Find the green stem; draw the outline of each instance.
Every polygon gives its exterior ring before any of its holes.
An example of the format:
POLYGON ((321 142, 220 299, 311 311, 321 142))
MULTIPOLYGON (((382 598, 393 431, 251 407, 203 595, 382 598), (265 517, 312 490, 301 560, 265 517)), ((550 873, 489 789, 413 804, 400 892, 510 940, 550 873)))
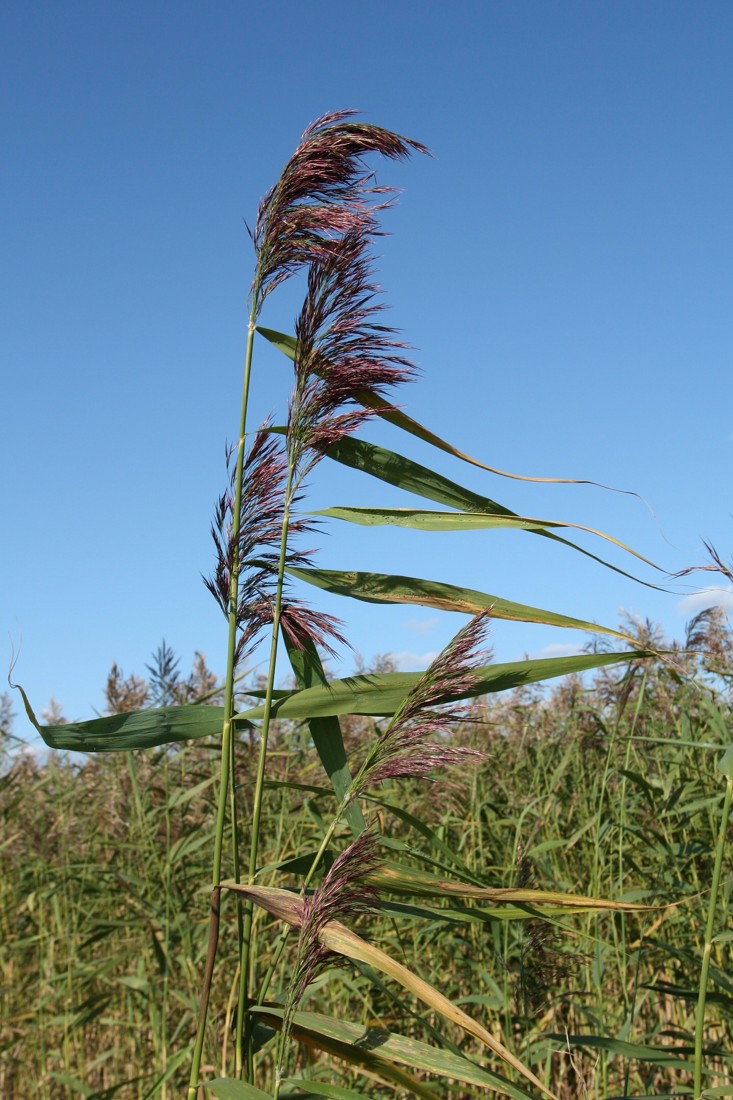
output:
MULTIPOLYGON (((234 690, 237 630, 237 612, 239 589, 239 565, 238 554, 235 549, 230 582, 228 628, 227 668, 224 707, 225 714, 222 735, 220 781, 215 832, 215 843, 212 874, 212 906, 210 919, 209 952, 207 956, 207 974, 202 991, 196 1042, 192 1061, 187 1100, 196 1100, 208 1009, 210 987, 218 940, 219 913, 218 894, 221 878, 222 851, 227 800, 229 792, 232 731, 234 708, 234 690)), ((237 457, 231 539, 236 549, 239 537, 245 449, 247 412, 254 339, 257 295, 254 291, 246 347, 237 457)))
MULTIPOLYGON (((248 882, 253 883, 256 874, 269 732, 271 718, 277 658, 288 537, 292 482, 292 470, 290 468, 286 485, 280 551, 273 614, 271 641, 259 750, 253 805, 248 882)), ((251 942, 254 906, 250 900, 245 907, 243 926, 243 937, 240 961, 240 996, 238 1006, 238 1029, 243 1020, 249 1001, 251 942)), ((248 1078, 252 1073, 252 1053, 251 1034, 248 1029, 246 1046, 247 1051, 248 1078)), ((242 1068, 240 1063, 238 1073, 242 1068)))
POLYGON ((704 1023, 707 984, 712 950, 716 907, 721 875, 723 855, 733 792, 733 775, 728 774, 720 828, 717 840, 714 867, 708 909, 696 1017, 694 1064, 693 1095, 694 1100, 700 1100, 702 1087, 702 1067, 704 1023))

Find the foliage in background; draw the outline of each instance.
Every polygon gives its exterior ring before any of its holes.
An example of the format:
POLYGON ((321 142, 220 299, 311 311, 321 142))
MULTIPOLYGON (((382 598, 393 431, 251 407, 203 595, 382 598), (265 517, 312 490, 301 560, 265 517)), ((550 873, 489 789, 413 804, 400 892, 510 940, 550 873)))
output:
MULTIPOLYGON (((697 974, 722 791, 714 766, 731 728, 731 631, 721 616, 711 611, 693 621, 685 650, 657 636, 661 648, 678 652, 674 664, 632 665, 627 674, 602 670, 588 686, 579 678, 562 680, 551 692, 523 688, 481 703, 476 722, 455 727, 450 743, 483 751, 483 757, 463 776, 448 773, 398 793, 385 790, 373 804, 396 857, 410 849, 417 893, 434 875, 492 888, 520 887, 655 900, 663 907, 648 914, 549 914, 475 898, 452 897, 433 887, 430 901, 411 896, 384 872, 378 918, 370 918, 370 938, 408 958, 417 951, 423 972, 442 974, 444 991, 485 1020, 505 1019, 504 1035, 562 1098, 663 1095, 691 1082, 697 974), (419 925, 408 918, 414 906, 425 916, 419 925), (702 693, 688 677, 711 683, 702 693)), ((2 851, 0 1093, 9 1100, 179 1096, 189 1076, 179 1054, 196 1032, 199 973, 206 950, 208 893, 202 892, 215 825, 214 743, 197 740, 184 746, 130 755, 65 756, 51 751, 45 759, 19 752, 6 756, 0 786, 2 851)), ((333 803, 310 749, 306 724, 280 722, 274 732, 262 865, 285 862, 317 844, 333 803)), ((302 1008, 402 1033, 416 1044, 435 1042, 434 1020, 363 968, 323 974, 302 1008)), ((733 996, 727 941, 713 944, 706 1044, 711 1085, 725 1079, 733 1046, 733 996)), ((213 991, 211 1076, 223 1073, 231 1053, 236 939, 226 935, 213 991)), ((302 1050, 296 1072, 358 1089, 358 1079, 332 1054, 302 1050)), ((243 737, 236 746, 243 817, 250 808, 256 747, 243 737)), ((343 724, 349 756, 359 759, 371 742, 371 720, 357 717, 343 724)), ((436 1093, 452 1100, 477 1094, 480 1072, 475 1081, 446 1085, 436 1093)), ((732 933, 729 878, 717 928, 732 933)), ((455 1035, 452 1041, 481 1064, 479 1048, 455 1035)), ((439 1088, 427 1067, 411 1070, 418 1080, 439 1088)), ((390 1086, 370 1082, 369 1095, 393 1095, 390 1086)), ((259 918, 256 935, 267 936, 270 918, 259 918)), ((637 623, 642 641, 654 629, 637 623)))

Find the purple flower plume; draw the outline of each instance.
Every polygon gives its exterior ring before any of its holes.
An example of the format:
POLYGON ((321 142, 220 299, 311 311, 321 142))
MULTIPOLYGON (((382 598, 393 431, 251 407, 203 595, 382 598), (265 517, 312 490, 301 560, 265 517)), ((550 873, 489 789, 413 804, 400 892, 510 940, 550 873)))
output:
POLYGON ((380 862, 376 832, 370 829, 360 835, 337 857, 318 888, 305 898, 292 986, 291 1011, 295 1008, 307 987, 326 966, 340 963, 346 960, 332 952, 320 942, 319 935, 329 921, 343 921, 374 910, 378 900, 377 890, 364 881, 380 862))
POLYGON ((390 159, 404 159, 414 151, 426 153, 426 148, 417 142, 379 127, 350 121, 355 112, 343 111, 324 115, 307 128, 296 151, 286 165, 278 181, 261 202, 253 234, 257 263, 253 290, 256 296, 255 311, 259 312, 266 296, 278 285, 301 267, 326 258, 339 238, 352 231, 368 235, 377 231, 375 212, 388 203, 374 204, 374 197, 392 194, 391 189, 376 186, 363 161, 368 154, 377 153, 390 159))
POLYGON ((363 407, 364 398, 382 397, 387 389, 412 379, 415 369, 402 353, 407 345, 394 339, 395 330, 377 322, 384 305, 376 299, 377 291, 372 281, 371 263, 365 251, 365 240, 359 232, 351 231, 342 238, 327 257, 313 263, 309 271, 307 295, 296 323, 297 353, 295 363, 296 382, 289 409, 288 444, 292 465, 298 469, 298 480, 302 480, 308 470, 328 448, 375 415, 374 409, 363 407))
POLYGON ((405 702, 381 735, 368 757, 355 785, 354 796, 358 796, 367 786, 373 786, 391 778, 407 777, 426 778, 433 769, 448 767, 470 756, 480 756, 475 750, 451 745, 446 738, 452 724, 469 719, 469 708, 450 703, 472 692, 478 682, 476 666, 489 661, 489 653, 483 648, 491 612, 489 608, 475 616, 454 638, 432 663, 406 698, 405 702))
MULTIPOLYGON (((216 566, 213 574, 203 580, 227 618, 234 596, 238 628, 237 661, 241 660, 251 652, 262 629, 273 622, 276 584, 284 515, 284 493, 287 474, 287 459, 281 440, 268 434, 269 425, 265 424, 255 435, 245 459, 238 537, 233 531, 235 465, 232 450, 226 457, 231 482, 217 502, 211 531, 216 551, 216 566), (237 571, 237 591, 232 593, 232 576, 237 571)), ((329 638, 342 644, 338 619, 311 611, 298 600, 286 599, 283 603, 280 620, 283 630, 297 647, 302 649, 307 638, 317 640, 328 653, 333 653, 329 638)), ((313 523, 293 517, 289 523, 289 533, 296 536, 312 529, 313 523)), ((286 559, 288 565, 301 565, 307 562, 310 554, 296 551, 289 545, 286 559)))

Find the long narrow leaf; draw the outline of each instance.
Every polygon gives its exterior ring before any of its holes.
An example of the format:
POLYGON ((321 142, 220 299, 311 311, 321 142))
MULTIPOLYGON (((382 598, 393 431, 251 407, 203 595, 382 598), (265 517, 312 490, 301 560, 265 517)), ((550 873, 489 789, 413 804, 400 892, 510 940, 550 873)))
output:
POLYGON ((53 749, 87 752, 124 751, 147 748, 220 734, 224 715, 224 707, 191 705, 154 708, 109 716, 82 722, 74 722, 57 726, 44 726, 39 723, 24 690, 18 686, 28 717, 47 745, 53 749))
POLYGON ((490 607, 492 617, 503 620, 536 623, 609 635, 631 643, 634 639, 620 631, 583 620, 508 600, 487 593, 442 582, 406 576, 367 572, 325 570, 321 569, 292 567, 287 570, 291 576, 329 592, 373 603, 393 603, 425 606, 437 609, 472 614, 490 607))
MULTIPOLYGON (((346 437, 327 451, 327 457, 416 495, 462 511, 521 518, 513 511, 456 483, 432 470, 401 455, 362 440, 346 437)), ((657 585, 642 580, 545 527, 528 527, 530 532, 559 542, 616 572, 652 588, 659 589, 657 585)), ((660 572, 664 572, 661 567, 615 538, 600 531, 579 525, 567 524, 563 526, 587 531, 613 544, 660 572)))
MULTIPOLYGON (((365 674, 332 681, 326 686, 315 687, 281 697, 274 706, 278 718, 287 719, 346 714, 392 716, 423 674, 418 672, 365 674)), ((476 682, 467 698, 503 691, 561 676, 651 656, 646 650, 637 652, 596 653, 483 666, 476 670, 476 682)), ((236 716, 238 721, 253 721, 262 717, 263 709, 260 705, 236 716)))
MULTIPOLYGON (((352 782, 338 716, 310 717, 308 723, 312 739, 339 802, 343 800, 352 782)), ((316 647, 310 640, 305 641, 303 648, 297 648, 285 634, 284 638, 291 665, 299 687, 304 690, 318 684, 325 685, 327 681, 316 647)), ((360 835, 367 826, 359 802, 353 799, 347 807, 344 816, 355 836, 360 835)))
MULTIPOLYGON (((548 484, 588 485, 642 499, 637 492, 620 489, 587 479, 543 477, 515 474, 486 464, 465 453, 455 446, 434 433, 405 413, 377 395, 364 392, 359 396, 365 406, 375 409, 381 418, 434 447, 468 464, 504 478, 534 483, 548 484)), ((257 331, 293 362, 297 349, 296 338, 262 326, 257 326, 257 331)))
MULTIPOLYGON (((371 966, 390 977, 429 1007, 485 1045, 498 1057, 547 1095, 553 1096, 531 1070, 481 1025, 436 989, 402 964, 337 921, 327 921, 320 930, 318 937, 322 944, 334 953, 371 966)), ((226 888, 245 895, 272 915, 298 929, 302 923, 304 902, 302 898, 284 890, 226 882, 226 888)))
MULTIPOLYGON (((531 1095, 521 1087, 453 1052, 431 1046, 421 1041, 396 1034, 377 1027, 369 1027, 311 1012, 300 1011, 293 1015, 293 1034, 299 1041, 331 1052, 350 1062, 371 1068, 380 1073, 380 1065, 390 1062, 406 1065, 419 1071, 491 1090, 518 1100, 530 1100, 531 1095)), ((283 1010, 269 1006, 254 1006, 253 1012, 275 1025, 282 1021, 283 1010)), ((425 1094, 417 1089, 427 1087, 416 1081, 409 1087, 419 1095, 425 1094)), ((427 1095, 437 1096, 431 1089, 427 1095)))
MULTIPOLYGON (((420 496, 468 512, 476 512, 520 518, 516 513, 489 498, 476 493, 431 470, 397 453, 353 437, 345 437, 326 452, 329 458, 420 496)), ((609 542, 661 572, 660 567, 616 538, 596 529, 576 524, 534 520, 534 524, 538 527, 537 533, 549 534, 539 529, 551 526, 569 528, 585 531, 609 542)))
POLYGON ((390 862, 382 864, 368 876, 368 881, 380 888, 413 895, 443 897, 449 896, 498 903, 502 902, 535 906, 551 906, 555 908, 589 911, 648 911, 659 907, 561 892, 522 888, 493 888, 446 880, 420 870, 390 862))

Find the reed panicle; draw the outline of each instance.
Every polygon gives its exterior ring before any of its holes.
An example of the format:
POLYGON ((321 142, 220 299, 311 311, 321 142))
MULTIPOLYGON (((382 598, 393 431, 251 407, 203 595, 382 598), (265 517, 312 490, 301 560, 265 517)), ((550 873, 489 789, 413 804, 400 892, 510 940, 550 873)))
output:
POLYGON ((252 294, 256 318, 267 296, 296 271, 328 258, 341 237, 355 231, 360 235, 377 233, 377 212, 390 203, 384 198, 395 193, 392 189, 377 185, 365 166, 365 157, 374 152, 388 159, 405 159, 413 152, 428 153, 424 145, 377 126, 353 121, 355 111, 340 111, 324 115, 309 126, 277 182, 261 202, 252 236, 257 258, 252 294))
POLYGON ((294 471, 294 484, 299 485, 323 453, 345 436, 357 430, 375 415, 374 409, 363 407, 364 398, 384 396, 385 391, 414 378, 414 367, 402 353, 407 346, 394 338, 395 330, 376 321, 384 307, 377 297, 368 250, 371 237, 360 230, 349 230, 324 258, 314 261, 309 271, 307 293, 295 326, 297 345, 295 364, 295 384, 290 403, 287 438, 290 461, 294 471))
POLYGON ((299 935, 292 988, 292 1008, 296 1008, 306 989, 327 965, 344 963, 343 957, 336 955, 320 942, 319 934, 329 921, 344 921, 373 911, 379 899, 376 889, 365 881, 370 874, 375 871, 381 860, 376 831, 368 828, 337 856, 318 887, 304 898, 303 920, 299 935))
POLYGON ((426 778, 433 770, 447 768, 465 759, 482 755, 477 750, 451 744, 446 735, 454 724, 471 720, 470 709, 464 705, 457 706, 450 701, 470 693, 477 683, 476 665, 488 663, 489 656, 485 643, 491 613, 489 608, 474 616, 432 663, 406 698, 404 703, 384 730, 368 755, 354 783, 351 796, 356 797, 369 786, 376 786, 389 779, 402 778, 426 778))
MULTIPOLYGON (((235 469, 231 462, 233 450, 227 452, 227 466, 230 476, 230 485, 218 499, 211 531, 216 553, 216 569, 204 582, 225 615, 229 616, 233 574, 238 578, 236 663, 241 664, 254 650, 264 628, 272 624, 285 505, 285 487, 288 469, 287 455, 282 440, 269 434, 269 423, 265 423, 254 436, 244 463, 244 477, 238 524, 233 523, 235 469)), ((302 649, 308 639, 316 637, 327 652, 334 653, 330 640, 346 645, 335 617, 309 610, 301 600, 291 598, 283 603, 281 618, 283 630, 297 648, 302 649)), ((286 550, 286 564, 294 566, 306 564, 313 551, 302 551, 293 546, 291 538, 286 550)), ((289 525, 290 536, 296 537, 314 529, 315 523, 303 517, 291 517, 289 525)))

